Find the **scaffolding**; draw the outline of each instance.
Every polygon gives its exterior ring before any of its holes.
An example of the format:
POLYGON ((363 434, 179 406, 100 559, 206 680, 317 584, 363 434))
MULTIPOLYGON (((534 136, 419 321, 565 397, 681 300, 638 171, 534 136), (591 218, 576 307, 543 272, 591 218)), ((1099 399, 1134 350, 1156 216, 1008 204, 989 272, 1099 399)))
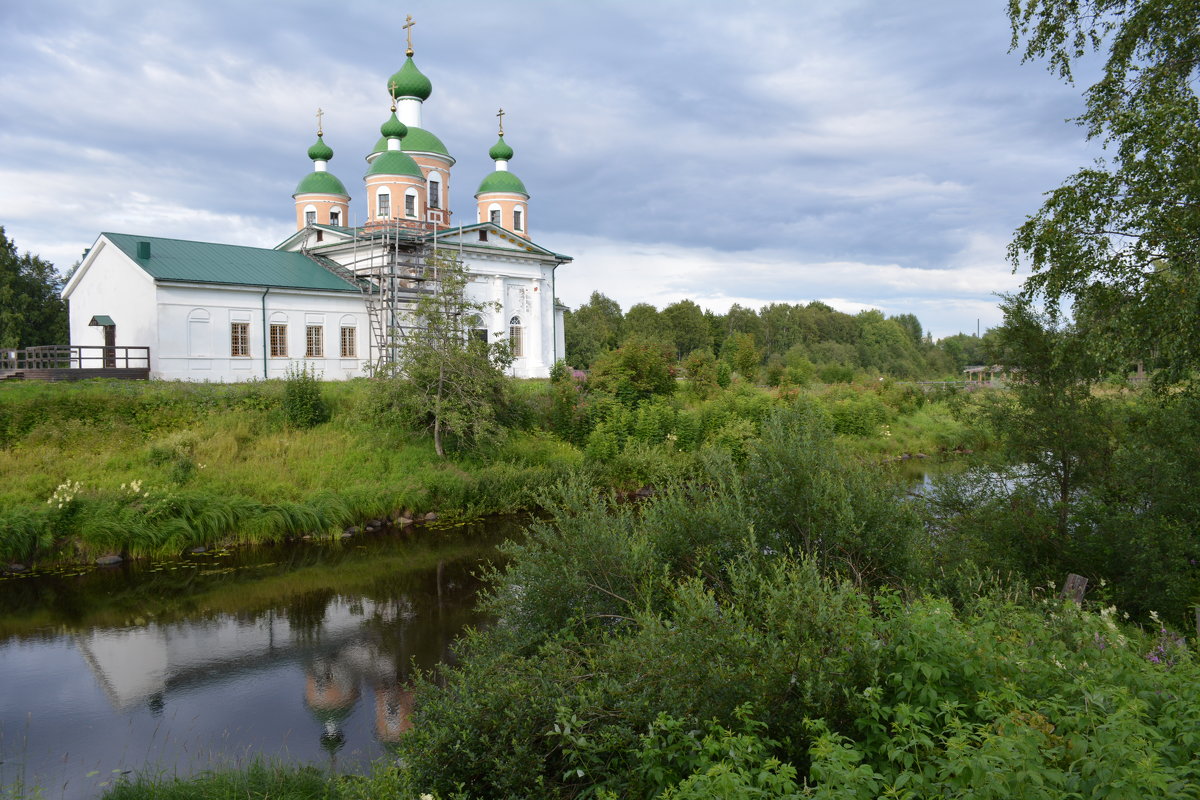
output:
POLYGON ((439 227, 434 223, 403 219, 372 222, 354 229, 349 263, 315 256, 305 244, 301 251, 328 270, 356 284, 363 294, 370 328, 370 352, 368 361, 372 374, 384 374, 395 366, 408 338, 416 328, 414 312, 420 296, 432 293, 436 272, 436 237, 432 235, 439 227))

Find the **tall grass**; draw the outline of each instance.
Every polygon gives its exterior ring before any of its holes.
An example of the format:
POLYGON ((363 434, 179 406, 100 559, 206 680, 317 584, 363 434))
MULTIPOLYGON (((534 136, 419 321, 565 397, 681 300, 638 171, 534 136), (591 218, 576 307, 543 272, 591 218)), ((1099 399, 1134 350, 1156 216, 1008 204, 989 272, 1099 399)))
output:
POLYGON ((315 767, 299 767, 256 761, 245 767, 213 770, 192 778, 182 779, 166 775, 141 775, 130 781, 120 783, 101 796, 106 800, 269 800, 333 800, 342 796, 336 780, 315 767))
MULTIPOLYGON (((445 461, 437 458, 429 440, 411 432, 383 427, 372 415, 369 381, 321 383, 321 400, 332 412, 329 421, 306 429, 287 424, 282 380, 232 385, 88 381, 71 384, 0 384, 0 560, 26 561, 40 557, 88 558, 113 551, 135 556, 175 553, 196 545, 274 541, 307 534, 335 534, 347 526, 402 511, 474 516, 533 507, 533 492, 572 473, 594 485, 631 488, 693 478, 701 450, 714 447, 740 458, 768 410, 790 399, 742 385, 705 401, 657 400, 638 410, 598 405, 588 446, 577 446, 541 429, 551 428, 551 384, 535 381, 517 383, 507 438, 494 446, 445 461), (67 503, 55 495, 64 485, 76 487, 67 503)), ((977 430, 941 403, 927 403, 913 411, 914 395, 892 388, 840 387, 821 402, 840 409, 852 425, 857 410, 888 414, 890 432, 873 422, 862 435, 847 436, 862 453, 935 452, 978 442, 977 430)))

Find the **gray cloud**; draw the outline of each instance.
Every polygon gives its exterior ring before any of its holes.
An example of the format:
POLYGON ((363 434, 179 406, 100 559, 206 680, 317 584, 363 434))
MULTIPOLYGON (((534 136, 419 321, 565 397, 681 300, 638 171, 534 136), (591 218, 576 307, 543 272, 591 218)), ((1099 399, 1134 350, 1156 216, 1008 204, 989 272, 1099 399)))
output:
MULTIPOLYGON (((473 220, 473 187, 492 167, 485 154, 495 135, 495 108, 504 106, 514 168, 533 192, 530 220, 535 240, 579 257, 561 276, 560 295, 575 304, 596 288, 628 304, 648 296, 637 289, 649 274, 662 301, 690 296, 706 304, 833 299, 845 307, 916 313, 939 336, 999 321, 992 293, 1016 286, 1003 254, 1008 236, 1046 191, 1096 154, 1064 119, 1080 112, 1078 92, 1009 54, 1004 5, 960 2, 796 4, 780 0, 743 4, 736 12, 714 2, 436 3, 415 1, 417 62, 435 85, 424 120, 458 158, 451 197, 459 220, 473 220)), ((310 166, 303 153, 312 140, 316 106, 326 109, 326 138, 337 154, 330 166, 361 204, 360 177, 387 110, 386 79, 403 62, 402 10, 381 1, 334 7, 324 2, 140 4, 118 0, 82 5, 52 0, 0 8, 0 149, 0 222, 20 245, 67 267, 103 228, 272 246, 292 227, 291 191, 310 166)))

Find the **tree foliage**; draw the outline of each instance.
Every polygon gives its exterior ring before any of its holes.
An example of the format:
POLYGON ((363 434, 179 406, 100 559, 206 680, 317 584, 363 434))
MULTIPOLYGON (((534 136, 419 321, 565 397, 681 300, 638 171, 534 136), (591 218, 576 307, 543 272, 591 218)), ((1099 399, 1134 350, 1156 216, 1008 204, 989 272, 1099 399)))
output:
POLYGON ((381 377, 380 404, 385 418, 393 418, 405 426, 431 432, 437 454, 444 457, 446 437, 451 437, 459 447, 470 447, 501 435, 502 429, 499 418, 506 404, 508 384, 502 371, 512 362, 507 341, 484 342, 471 335, 480 314, 492 306, 470 299, 465 292, 470 277, 462 263, 444 251, 431 261, 436 274, 432 284, 433 291, 418 300, 412 319, 413 327, 400 348, 400 359, 393 370, 381 377))
POLYGON ((1200 71, 1200 5, 1194 0, 1009 0, 1014 45, 1026 59, 1045 59, 1052 71, 1072 81, 1074 65, 1089 52, 1107 52, 1099 79, 1085 91, 1086 109, 1078 120, 1089 138, 1103 142, 1109 157, 1081 170, 1049 194, 1043 206, 1021 226, 1009 249, 1013 263, 1027 262, 1033 272, 1022 289, 1025 299, 1044 299, 1053 315, 1072 306, 1077 324, 1105 360, 1116 367, 1138 360, 1159 368, 1162 381, 1183 379, 1200 365, 1200 339, 1194 332, 1200 313, 1200 99, 1196 93, 1200 71))
POLYGON ((16 244, 6 237, 4 228, 0 225, 0 347, 19 349, 36 345, 67 344, 69 335, 66 303, 60 298, 63 280, 50 263, 27 252, 19 256, 16 244))
POLYGON ((568 363, 576 367, 587 368, 603 351, 616 348, 620 341, 623 317, 619 303, 595 290, 587 302, 564 316, 564 332, 568 363))

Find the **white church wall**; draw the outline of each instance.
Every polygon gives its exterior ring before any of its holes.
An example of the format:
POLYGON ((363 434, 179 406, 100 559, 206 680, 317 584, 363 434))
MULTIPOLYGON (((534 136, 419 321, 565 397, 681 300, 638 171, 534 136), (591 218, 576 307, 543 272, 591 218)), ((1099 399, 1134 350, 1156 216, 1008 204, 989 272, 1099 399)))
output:
MULTIPOLYGON (((67 294, 71 345, 100 346, 105 344, 103 327, 88 325, 95 315, 111 316, 116 325, 116 345, 120 347, 133 346, 150 348, 152 373, 158 356, 157 330, 154 309, 155 288, 153 279, 115 246, 101 238, 80 268, 80 274, 72 281, 67 294)), ((89 363, 84 366, 100 367, 100 363, 89 363)))
POLYGON ((508 337, 512 318, 517 317, 521 320, 523 354, 515 359, 509 374, 523 378, 546 378, 554 359, 554 341, 552 299, 547 301, 551 266, 541 260, 522 257, 465 252, 463 256, 464 265, 475 278, 468 286, 468 295, 474 300, 498 305, 498 309, 488 312, 487 328, 492 341, 497 333, 502 337, 508 337))
POLYGON ((234 382, 268 378, 284 378, 290 366, 310 366, 325 380, 346 379, 366 375, 365 364, 370 356, 368 345, 369 324, 362 296, 350 293, 333 294, 290 289, 252 287, 193 284, 161 284, 157 301, 160 348, 156 378, 180 380, 234 382), (247 325, 247 355, 234 355, 232 336, 234 322, 247 325), (286 355, 271 355, 270 328, 272 324, 284 325, 286 355), (355 358, 341 358, 341 327, 354 327, 355 358), (307 356, 307 327, 319 327, 322 356, 307 356))

